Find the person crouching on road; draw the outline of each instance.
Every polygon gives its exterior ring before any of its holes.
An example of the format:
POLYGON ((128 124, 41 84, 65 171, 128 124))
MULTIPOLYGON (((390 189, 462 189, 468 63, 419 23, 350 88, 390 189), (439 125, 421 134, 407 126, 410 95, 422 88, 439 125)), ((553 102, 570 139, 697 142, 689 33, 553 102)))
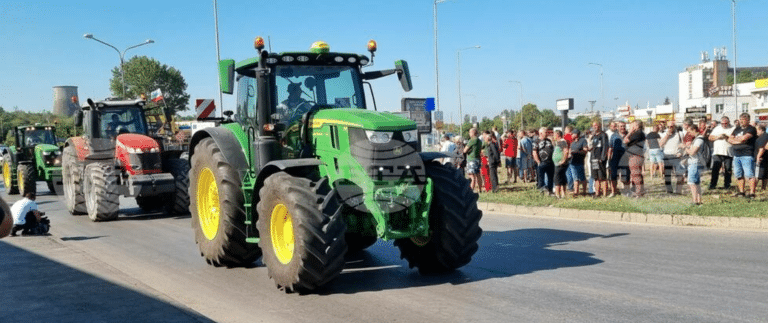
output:
POLYGON ((21 230, 23 235, 30 234, 38 225, 41 219, 41 214, 38 210, 38 206, 35 202, 36 196, 34 192, 26 192, 24 198, 14 203, 11 208, 11 213, 13 217, 14 226, 11 232, 11 236, 16 236, 17 231, 21 230))

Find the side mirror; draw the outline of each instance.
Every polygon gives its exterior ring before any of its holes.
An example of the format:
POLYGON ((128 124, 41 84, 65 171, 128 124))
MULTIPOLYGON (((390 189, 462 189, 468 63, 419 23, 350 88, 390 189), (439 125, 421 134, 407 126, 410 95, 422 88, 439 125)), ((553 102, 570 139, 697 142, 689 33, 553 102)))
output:
POLYGON ((74 118, 74 125, 77 127, 81 127, 83 122, 83 112, 82 110, 78 110, 75 115, 74 118))
POLYGON ((407 62, 404 60, 399 60, 395 62, 395 64, 398 78, 404 91, 408 92, 411 91, 413 87, 409 70, 407 62))
POLYGON ((235 61, 232 59, 228 59, 219 61, 219 77, 221 92, 227 94, 232 94, 234 90, 234 71, 235 61))

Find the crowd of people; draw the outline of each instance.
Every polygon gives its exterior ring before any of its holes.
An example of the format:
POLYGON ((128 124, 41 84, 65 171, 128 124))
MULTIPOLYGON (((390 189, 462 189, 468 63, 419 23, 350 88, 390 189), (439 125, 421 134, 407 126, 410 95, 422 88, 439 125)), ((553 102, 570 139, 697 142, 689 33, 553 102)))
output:
POLYGON ((656 176, 663 177, 667 194, 684 194, 685 183, 688 186, 693 204, 701 205, 702 175, 709 168, 711 172, 709 191, 721 190, 732 191, 732 196, 754 199, 758 182, 762 180, 761 189, 765 191, 768 178, 768 136, 763 123, 751 122, 749 114, 743 113, 734 125, 727 116, 719 121, 700 120, 697 124, 687 119, 681 126, 672 121, 657 123, 647 128, 641 120, 629 122, 619 121, 611 122, 605 127, 599 122, 594 122, 584 134, 570 125, 561 130, 553 131, 545 127, 523 131, 510 130, 500 136, 496 128, 481 132, 476 128, 469 129, 469 138, 443 136, 439 150, 453 157, 444 158, 442 162, 458 168, 470 178, 472 190, 494 192, 499 191, 498 168, 505 167, 508 182, 534 183, 540 192, 560 198, 590 196, 597 198, 608 198, 620 195, 639 198, 646 194, 645 179, 647 173, 651 180, 656 176), (732 177, 736 178, 736 190, 731 188, 732 177), (721 178, 723 186, 718 188, 721 178))

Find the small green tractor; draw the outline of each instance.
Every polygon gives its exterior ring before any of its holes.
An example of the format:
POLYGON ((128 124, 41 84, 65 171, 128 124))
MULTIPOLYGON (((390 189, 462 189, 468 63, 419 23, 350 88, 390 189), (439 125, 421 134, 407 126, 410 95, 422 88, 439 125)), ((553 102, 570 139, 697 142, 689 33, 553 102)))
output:
POLYGON ((392 240, 408 263, 423 273, 447 272, 466 265, 477 250, 482 231, 478 224, 482 215, 468 182, 456 169, 443 166, 435 160, 445 156, 438 153, 420 153, 417 128, 414 122, 391 113, 368 110, 364 88, 371 80, 396 73, 405 92, 412 88, 407 62, 395 61, 395 69, 363 72, 363 68, 372 64, 375 42, 369 42, 370 59, 364 55, 331 52, 327 43, 317 42, 306 52, 269 53, 263 49, 263 38, 255 41, 258 56, 244 61, 224 60, 219 62, 221 89, 231 95, 237 86, 237 112, 225 111, 217 126, 196 131, 190 142, 190 209, 196 242, 203 257, 213 266, 247 265, 261 257, 277 287, 287 292, 311 291, 331 281, 343 271, 345 253, 363 250, 381 239, 392 240))
POLYGON ((3 152, 3 162, 2 167, 4 184, 9 195, 30 192, 36 193, 36 181, 45 180, 51 193, 56 193, 56 188, 62 188, 61 164, 62 158, 62 152, 57 143, 54 126, 36 124, 25 126, 18 126, 13 130, 16 145, 9 147, 7 151, 3 152))

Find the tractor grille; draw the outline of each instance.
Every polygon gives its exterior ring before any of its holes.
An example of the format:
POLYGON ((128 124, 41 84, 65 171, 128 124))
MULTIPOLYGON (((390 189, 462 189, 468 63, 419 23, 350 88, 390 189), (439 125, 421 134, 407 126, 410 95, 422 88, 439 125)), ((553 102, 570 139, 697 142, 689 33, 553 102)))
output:
POLYGON ((129 154, 130 166, 137 174, 158 173, 162 172, 162 162, 161 157, 159 153, 142 153, 140 154, 129 154))
POLYGON ((369 141, 364 130, 355 128, 349 128, 350 140, 350 150, 353 156, 362 166, 373 180, 394 183, 400 180, 406 180, 416 184, 423 184, 426 178, 424 166, 420 156, 417 150, 418 143, 407 143, 403 140, 402 133, 398 131, 394 132, 392 140, 385 144, 374 144, 369 141))

